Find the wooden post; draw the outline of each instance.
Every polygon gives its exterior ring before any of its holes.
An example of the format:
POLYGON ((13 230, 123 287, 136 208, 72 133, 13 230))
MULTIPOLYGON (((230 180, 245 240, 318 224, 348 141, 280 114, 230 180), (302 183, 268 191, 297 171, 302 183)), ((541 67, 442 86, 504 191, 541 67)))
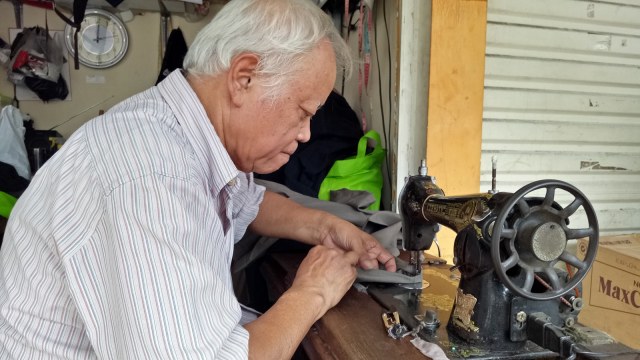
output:
MULTIPOLYGON (((437 177, 437 183, 444 191, 446 195, 461 195, 479 192, 483 102, 487 7, 487 0, 432 0, 432 16, 429 94, 428 99, 426 156, 429 175, 437 177)), ((443 257, 451 261, 453 254, 453 246, 454 232, 443 228, 438 235, 443 257)), ((430 252, 435 254, 435 245, 430 252)))

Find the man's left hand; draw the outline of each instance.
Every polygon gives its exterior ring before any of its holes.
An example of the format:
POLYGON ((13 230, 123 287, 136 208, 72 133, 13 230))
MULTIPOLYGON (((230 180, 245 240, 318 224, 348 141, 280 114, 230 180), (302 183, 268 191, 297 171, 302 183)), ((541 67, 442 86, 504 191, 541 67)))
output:
POLYGON ((358 265, 364 269, 378 269, 378 263, 383 264, 386 270, 392 272, 396 271, 395 257, 388 252, 373 236, 359 229, 354 225, 346 221, 339 219, 335 219, 330 224, 327 231, 321 239, 321 244, 328 247, 339 248, 348 251, 354 251, 360 255, 358 265))

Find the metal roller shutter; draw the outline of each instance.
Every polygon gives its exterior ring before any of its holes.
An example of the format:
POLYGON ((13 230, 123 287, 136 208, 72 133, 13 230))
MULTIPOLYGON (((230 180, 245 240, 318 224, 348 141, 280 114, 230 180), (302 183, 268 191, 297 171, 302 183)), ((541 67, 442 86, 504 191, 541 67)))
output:
POLYGON ((491 158, 497 156, 498 190, 512 192, 535 180, 549 178, 566 181, 576 186, 589 198, 596 209, 602 235, 640 232, 640 0, 613 0, 591 1, 567 0, 488 0, 488 15, 481 167, 481 186, 483 191, 491 187, 491 158))

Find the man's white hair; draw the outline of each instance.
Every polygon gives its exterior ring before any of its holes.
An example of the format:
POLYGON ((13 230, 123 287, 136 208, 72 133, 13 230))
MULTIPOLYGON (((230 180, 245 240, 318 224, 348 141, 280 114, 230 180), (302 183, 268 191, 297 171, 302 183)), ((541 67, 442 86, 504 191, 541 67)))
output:
POLYGON ((348 46, 340 36, 330 17, 310 0, 232 0, 219 11, 211 22, 199 32, 184 59, 183 68, 194 76, 215 75, 229 69, 232 59, 242 53, 254 53, 260 58, 256 74, 264 80, 264 85, 268 88, 266 97, 275 98, 298 69, 304 55, 308 54, 322 41, 329 41, 332 45, 336 57, 337 71, 344 70, 349 76, 352 66, 352 60, 348 46))

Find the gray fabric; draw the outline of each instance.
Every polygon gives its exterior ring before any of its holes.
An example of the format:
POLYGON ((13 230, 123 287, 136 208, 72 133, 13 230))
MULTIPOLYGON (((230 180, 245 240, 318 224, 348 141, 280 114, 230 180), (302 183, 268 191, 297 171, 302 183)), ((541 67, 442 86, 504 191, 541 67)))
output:
MULTIPOLYGON (((364 210, 367 206, 368 197, 361 194, 351 195, 344 191, 340 191, 340 195, 335 200, 346 200, 348 204, 332 201, 321 200, 298 193, 281 184, 264 180, 256 179, 256 183, 263 186, 268 190, 285 196, 306 207, 326 211, 354 224, 376 238, 392 255, 396 256, 396 262, 398 266, 398 271, 394 273, 381 269, 366 270, 358 269, 358 281, 367 282, 392 283, 419 283, 423 280, 420 275, 416 276, 405 275, 401 270, 407 267, 406 262, 398 258, 399 253, 398 244, 402 240, 401 227, 401 219, 398 214, 388 211, 372 211, 364 210)), ((278 239, 259 236, 248 232, 236 245, 234 252, 233 272, 237 272, 242 270, 256 259, 264 255, 267 251, 278 239)))
POLYGON ((360 227, 365 226, 371 213, 367 211, 359 211, 357 209, 363 206, 363 204, 352 203, 353 204, 347 204, 323 200, 301 194, 296 192, 281 184, 269 181, 259 179, 255 179, 256 183, 266 187, 267 190, 280 194, 306 207, 326 211, 336 215, 360 227))
POLYGON ((358 210, 364 210, 376 201, 375 197, 371 193, 367 191, 351 190, 343 188, 338 190, 331 190, 329 196, 330 201, 336 202, 348 205, 353 207, 358 210))
POLYGON ((390 283, 395 284, 416 284, 422 282, 422 275, 410 276, 405 274, 400 270, 409 270, 409 264, 405 261, 397 257, 396 256, 397 272, 391 272, 381 269, 375 269, 369 270, 357 269, 358 274, 357 277, 357 281, 362 282, 390 283))

